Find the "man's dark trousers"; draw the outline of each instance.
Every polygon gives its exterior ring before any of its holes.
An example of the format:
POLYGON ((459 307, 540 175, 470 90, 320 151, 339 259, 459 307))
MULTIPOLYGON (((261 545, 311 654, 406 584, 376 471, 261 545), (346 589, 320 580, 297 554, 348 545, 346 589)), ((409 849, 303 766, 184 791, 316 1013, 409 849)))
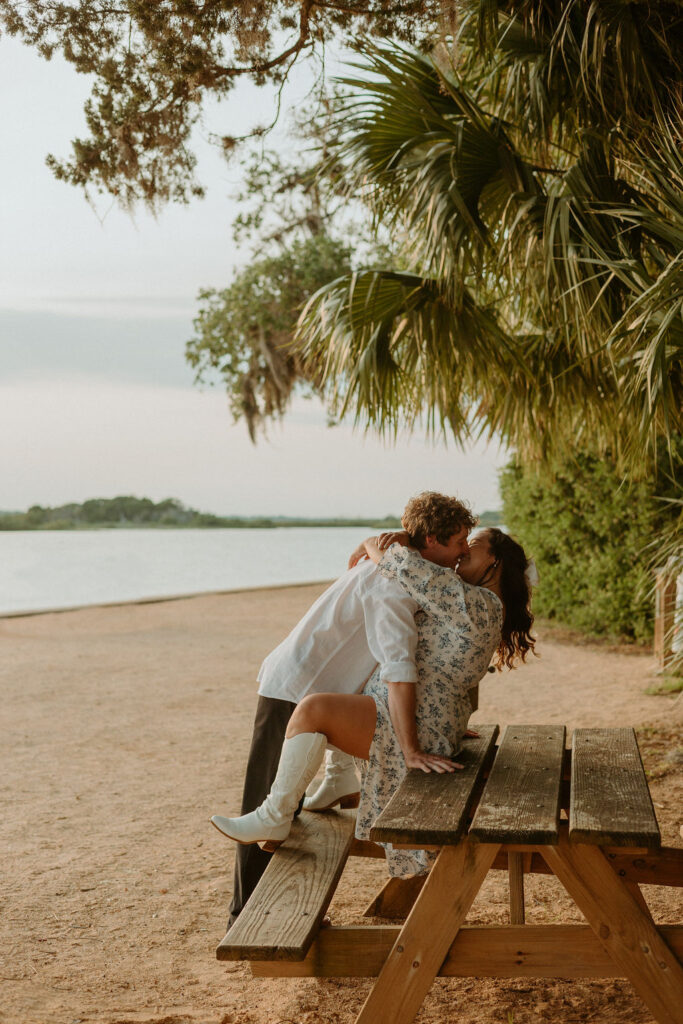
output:
MULTIPOLYGON (((253 735, 246 770, 241 811, 242 815, 257 809, 269 793, 276 775, 287 725, 297 704, 285 700, 259 696, 254 723, 253 735)), ((233 924, 264 872, 272 855, 261 850, 257 844, 247 845, 237 844, 232 901, 229 909, 228 929, 233 924)))

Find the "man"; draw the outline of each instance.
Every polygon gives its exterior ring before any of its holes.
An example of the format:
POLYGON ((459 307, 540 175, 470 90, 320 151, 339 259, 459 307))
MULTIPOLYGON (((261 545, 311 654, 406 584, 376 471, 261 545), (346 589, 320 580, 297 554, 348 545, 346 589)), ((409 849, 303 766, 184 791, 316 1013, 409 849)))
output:
MULTIPOLYGON (((297 703, 310 693, 358 693, 379 663, 383 681, 416 683, 415 654, 417 635, 414 618, 418 605, 395 581, 384 578, 373 563, 365 562, 346 572, 323 593, 286 638, 264 661, 258 674, 259 694, 251 747, 247 765, 241 813, 246 815, 256 809, 269 793, 277 769, 287 724, 297 703)), ((476 521, 469 509, 457 499, 426 491, 409 501, 402 516, 402 525, 423 557, 437 564, 453 568, 468 551, 467 536, 476 521)), ((267 866, 270 856, 255 844, 237 847, 233 892, 228 927, 233 924, 267 866)), ((331 759, 322 788, 306 804, 312 809, 320 809, 357 796, 358 784, 350 757, 340 753, 331 759)))

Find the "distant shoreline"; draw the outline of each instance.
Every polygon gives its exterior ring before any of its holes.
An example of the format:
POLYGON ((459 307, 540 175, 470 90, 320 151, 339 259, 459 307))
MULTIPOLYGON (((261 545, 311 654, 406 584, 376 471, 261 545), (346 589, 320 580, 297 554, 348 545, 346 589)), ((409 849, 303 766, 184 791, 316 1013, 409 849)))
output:
POLYGON ((230 595, 275 591, 316 586, 328 586, 333 579, 311 580, 220 589, 127 599, 115 601, 104 601, 92 603, 80 603, 76 605, 12 611, 0 611, 0 620, 31 617, 101 609, 110 609, 191 600, 196 598, 219 597, 230 595))
POLYGON ((114 498, 93 498, 81 503, 73 502, 55 507, 33 505, 26 511, 0 511, 0 531, 47 530, 55 531, 105 529, 214 529, 218 528, 241 529, 267 529, 293 527, 367 527, 393 529, 401 526, 399 517, 391 515, 380 517, 336 517, 332 518, 264 515, 250 516, 235 515, 221 516, 191 508, 175 498, 168 498, 156 503, 149 498, 140 498, 130 495, 121 495, 114 498))
POLYGON ((0 531, 10 532, 21 531, 36 531, 47 532, 113 530, 145 529, 154 530, 199 529, 207 530, 222 529, 278 529, 311 527, 316 528, 347 527, 365 527, 381 529, 401 529, 400 519, 382 520, 326 519, 285 519, 244 519, 222 518, 217 522, 204 523, 191 521, 184 523, 139 522, 134 521, 90 523, 60 523, 5 525, 4 520, 11 517, 0 512, 0 531))
MULTIPOLYGON (((35 531, 78 531, 144 529, 266 529, 293 528, 367 528, 383 530, 401 529, 400 517, 392 515, 381 517, 335 517, 331 518, 292 516, 221 516, 196 510, 173 498, 156 503, 150 499, 131 496, 120 496, 112 499, 100 498, 53 507, 33 506, 26 511, 0 511, 0 532, 35 531)), ((502 513, 498 511, 484 511, 480 517, 480 526, 494 526, 501 522, 502 513)))

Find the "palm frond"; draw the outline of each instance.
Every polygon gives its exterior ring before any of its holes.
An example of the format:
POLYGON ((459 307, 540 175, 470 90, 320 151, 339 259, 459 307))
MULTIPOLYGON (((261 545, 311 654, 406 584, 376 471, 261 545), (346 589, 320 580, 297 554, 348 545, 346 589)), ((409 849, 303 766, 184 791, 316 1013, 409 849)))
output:
POLYGON ((503 122, 487 114, 457 82, 448 77, 427 58, 398 48, 364 47, 362 61, 354 64, 364 77, 346 77, 341 81, 356 93, 340 110, 339 126, 341 141, 339 154, 349 167, 349 191, 361 191, 374 205, 378 217, 401 228, 411 239, 412 260, 425 273, 441 277, 456 291, 467 272, 480 273, 494 245, 490 226, 498 224, 498 213, 515 195, 534 196, 541 192, 530 167, 525 164, 507 136, 503 122))
POLYGON ((450 296, 440 291, 435 281, 412 274, 383 271, 366 271, 337 279, 314 295, 300 317, 298 331, 308 369, 322 379, 325 393, 335 412, 342 416, 352 411, 356 421, 395 433, 399 425, 410 426, 426 414, 429 430, 451 429, 457 437, 467 436, 474 422, 469 410, 490 385, 478 379, 478 368, 485 363, 489 368, 489 383, 495 378, 502 385, 511 369, 523 376, 525 368, 516 353, 514 344, 491 310, 479 307, 466 290, 455 307, 450 296))
POLYGON ((366 45, 343 82, 352 91, 339 110, 336 158, 348 168, 348 191, 368 198, 376 217, 400 240, 394 265, 335 281, 311 300, 299 324, 298 338, 322 375, 335 408, 379 429, 417 423, 418 416, 462 439, 470 432, 496 433, 529 458, 577 446, 611 449, 635 474, 656 466, 659 449, 682 429, 681 339, 683 222, 683 149, 671 86, 660 73, 679 59, 651 6, 573 0, 548 4, 528 1, 504 10, 490 0, 462 3, 459 62, 454 71, 403 48, 366 45), (609 94, 628 85, 614 60, 626 48, 635 49, 627 66, 637 79, 630 99, 617 111, 609 94), (589 62, 595 64, 595 81, 587 81, 589 62), (652 115, 644 131, 645 108, 652 115))

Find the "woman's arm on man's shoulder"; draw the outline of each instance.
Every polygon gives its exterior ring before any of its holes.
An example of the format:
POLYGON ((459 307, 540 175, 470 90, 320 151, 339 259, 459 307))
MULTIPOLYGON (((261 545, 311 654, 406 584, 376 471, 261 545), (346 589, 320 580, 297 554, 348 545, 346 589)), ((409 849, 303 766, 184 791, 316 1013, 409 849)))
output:
POLYGON ((376 536, 369 537, 359 544, 350 557, 347 568, 352 568, 361 561, 367 558, 378 564, 387 548, 396 543, 406 547, 410 546, 410 536, 404 531, 386 533, 376 536))

